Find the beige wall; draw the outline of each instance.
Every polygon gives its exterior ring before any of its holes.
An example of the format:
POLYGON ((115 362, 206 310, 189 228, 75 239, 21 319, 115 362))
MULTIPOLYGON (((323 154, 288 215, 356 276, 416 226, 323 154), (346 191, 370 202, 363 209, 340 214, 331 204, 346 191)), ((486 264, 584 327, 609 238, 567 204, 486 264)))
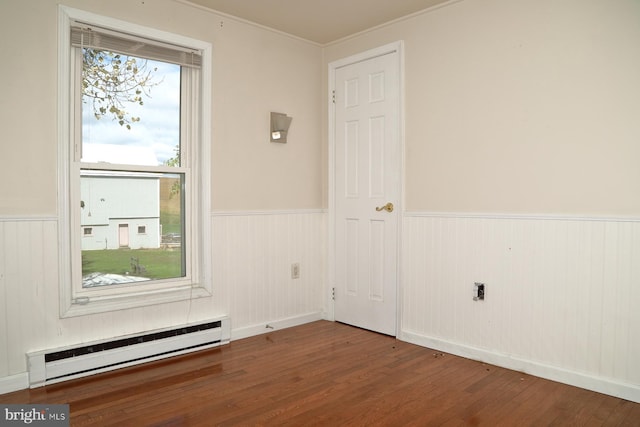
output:
POLYGON ((223 19, 223 28, 213 14, 208 14, 219 34, 213 39, 214 59, 214 96, 213 100, 214 130, 212 179, 213 185, 213 210, 255 210, 320 208, 322 204, 321 139, 321 92, 319 86, 321 79, 321 49, 315 45, 289 38, 254 27, 223 19), (286 144, 270 143, 270 111, 284 113, 293 118, 286 144))
MULTIPOLYGON (((322 192, 320 111, 321 47, 170 0, 156 0, 147 2, 83 0, 68 0, 65 5, 210 42, 213 46, 213 77, 212 209, 217 210, 255 210, 320 208, 322 204, 322 192), (282 112, 294 117, 287 145, 269 143, 269 111, 282 112)), ((3 165, 0 172, 0 215, 55 215, 57 207, 57 123, 56 119, 57 97, 57 0, 3 0, 0 15, 0 34, 3 57, 2 78, 0 153, 3 165), (15 34, 22 34, 21 42, 14 44, 15 34)))
POLYGON ((325 63, 396 40, 405 41, 406 110, 405 189, 407 209, 411 211, 626 216, 639 216, 640 209, 640 2, 633 0, 482 0, 464 0, 332 45, 325 49, 325 63))
MULTIPOLYGON (((640 3, 633 0, 543 0, 539 2, 496 0, 458 2, 323 48, 169 0, 146 2, 69 0, 67 5, 209 41, 214 45, 212 190, 213 210, 309 209, 327 206, 326 114, 326 66, 330 61, 396 40, 404 40, 406 51, 406 156, 405 188, 407 209, 420 211, 635 216, 640 213, 640 168, 636 167, 640 152, 640 43, 640 3), (268 112, 285 112, 294 118, 288 145, 268 144, 268 112)), ((29 1, 10 0, 3 2, 0 23, 3 54, 11 58, 2 68, 1 137, 0 215, 51 215, 56 213, 57 142, 56 137, 56 0, 29 1), (19 45, 10 43, 17 31, 25 35, 19 45)))

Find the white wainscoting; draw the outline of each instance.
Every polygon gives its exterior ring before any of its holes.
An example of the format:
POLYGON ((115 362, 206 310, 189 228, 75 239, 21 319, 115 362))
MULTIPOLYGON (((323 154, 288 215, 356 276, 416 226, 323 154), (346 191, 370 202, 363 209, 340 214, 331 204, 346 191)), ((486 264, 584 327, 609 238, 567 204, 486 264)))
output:
POLYGON ((422 345, 640 402, 640 233, 640 220, 529 217, 472 216, 406 213, 403 221, 402 325, 400 338, 422 345), (486 283, 486 301, 473 301, 474 282, 486 283))
POLYGON ((326 211, 295 210, 280 212, 240 212, 214 213, 211 217, 213 237, 213 297, 63 319, 59 319, 58 276, 58 218, 0 218, 0 394, 26 387, 28 382, 25 352, 76 344, 99 339, 105 339, 227 315, 231 319, 232 339, 267 332, 272 328, 278 329, 323 318, 326 247, 326 211), (294 262, 300 264, 300 279, 291 279, 291 266, 294 262))
POLYGON ((49 284, 56 285, 58 281, 57 246, 57 221, 53 218, 0 218, 0 393, 26 387, 27 383, 25 350, 35 341, 42 341, 46 334, 57 335, 55 331, 56 326, 47 321, 47 310, 54 310, 57 314, 57 289, 52 290, 49 284))
POLYGON ((224 283, 229 292, 228 308, 232 322, 232 340, 278 328, 291 326, 322 318, 326 251, 326 212, 317 211, 237 212, 214 213, 212 223, 214 246, 213 255, 214 283, 224 283), (300 269, 299 279, 291 278, 291 265, 298 262, 300 269))
MULTIPOLYGON (((442 215, 418 213, 404 213, 401 283, 401 339, 429 347, 640 402, 640 248, 640 220, 442 215), (473 302, 473 283, 478 281, 486 283, 486 301, 473 302)), ((268 325, 277 329, 324 317, 326 290, 326 211, 286 211, 282 212, 229 212, 212 214, 214 300, 163 306, 63 320, 58 319, 57 219, 53 218, 0 218, 0 393, 7 392, 26 384, 25 351, 126 334, 220 314, 230 315, 233 339, 269 331, 268 325), (291 279, 291 263, 300 263, 300 279, 291 279)))

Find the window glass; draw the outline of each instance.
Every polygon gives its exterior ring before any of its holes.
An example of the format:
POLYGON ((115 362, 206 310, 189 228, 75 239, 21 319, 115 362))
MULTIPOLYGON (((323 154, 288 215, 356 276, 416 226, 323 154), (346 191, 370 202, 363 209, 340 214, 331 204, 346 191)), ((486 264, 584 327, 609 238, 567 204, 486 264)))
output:
POLYGON ((84 207, 81 208, 81 225, 84 230, 91 229, 91 238, 82 238, 82 265, 83 287, 89 287, 185 277, 185 260, 182 242, 184 218, 181 195, 175 189, 181 186, 182 178, 180 174, 137 173, 117 171, 112 173, 101 171, 97 172, 83 171, 81 179, 81 195, 84 207))
POLYGON ((116 53, 84 48, 82 52, 82 140, 80 182, 80 227, 91 230, 91 234, 81 240, 82 288, 90 288, 178 278, 186 276, 185 250, 182 237, 185 229, 184 198, 185 173, 180 171, 180 66, 116 53), (169 167, 176 168, 176 173, 165 172, 169 167), (121 165, 111 170, 111 165, 121 165))
POLYGON ((82 129, 82 162, 123 164, 153 166, 162 165, 179 166, 180 122, 180 77, 181 67, 177 65, 104 51, 84 48, 83 52, 82 129))

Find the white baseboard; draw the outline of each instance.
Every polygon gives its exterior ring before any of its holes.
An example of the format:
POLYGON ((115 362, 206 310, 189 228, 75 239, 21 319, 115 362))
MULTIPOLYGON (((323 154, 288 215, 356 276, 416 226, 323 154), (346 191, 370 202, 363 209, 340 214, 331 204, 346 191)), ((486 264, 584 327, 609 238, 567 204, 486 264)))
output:
POLYGON ((287 328, 304 324, 323 319, 322 312, 314 312, 298 316, 288 318, 280 319, 244 327, 234 329, 232 324, 231 337, 231 341, 249 337, 266 333, 276 330, 287 328))
POLYGON ((25 389, 29 388, 29 381, 28 372, 18 374, 14 375, 0 378, 0 394, 3 394, 25 389))
POLYGON ((513 370, 554 381, 640 403, 640 385, 625 383, 612 379, 593 376, 553 366, 543 364, 498 353, 437 338, 430 337, 409 331, 402 331, 399 337, 403 341, 444 352, 513 370))

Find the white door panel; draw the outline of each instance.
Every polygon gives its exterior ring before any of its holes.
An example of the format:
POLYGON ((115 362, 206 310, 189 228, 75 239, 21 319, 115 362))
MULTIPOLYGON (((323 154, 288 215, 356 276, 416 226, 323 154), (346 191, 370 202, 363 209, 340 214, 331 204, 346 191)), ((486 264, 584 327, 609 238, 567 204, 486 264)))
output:
POLYGON ((335 116, 334 125, 335 157, 334 161, 335 257, 335 320, 391 335, 396 335, 396 304, 398 261, 398 208, 390 212, 381 208, 390 202, 399 207, 400 193, 399 71, 399 53, 396 51, 335 69, 335 116))

